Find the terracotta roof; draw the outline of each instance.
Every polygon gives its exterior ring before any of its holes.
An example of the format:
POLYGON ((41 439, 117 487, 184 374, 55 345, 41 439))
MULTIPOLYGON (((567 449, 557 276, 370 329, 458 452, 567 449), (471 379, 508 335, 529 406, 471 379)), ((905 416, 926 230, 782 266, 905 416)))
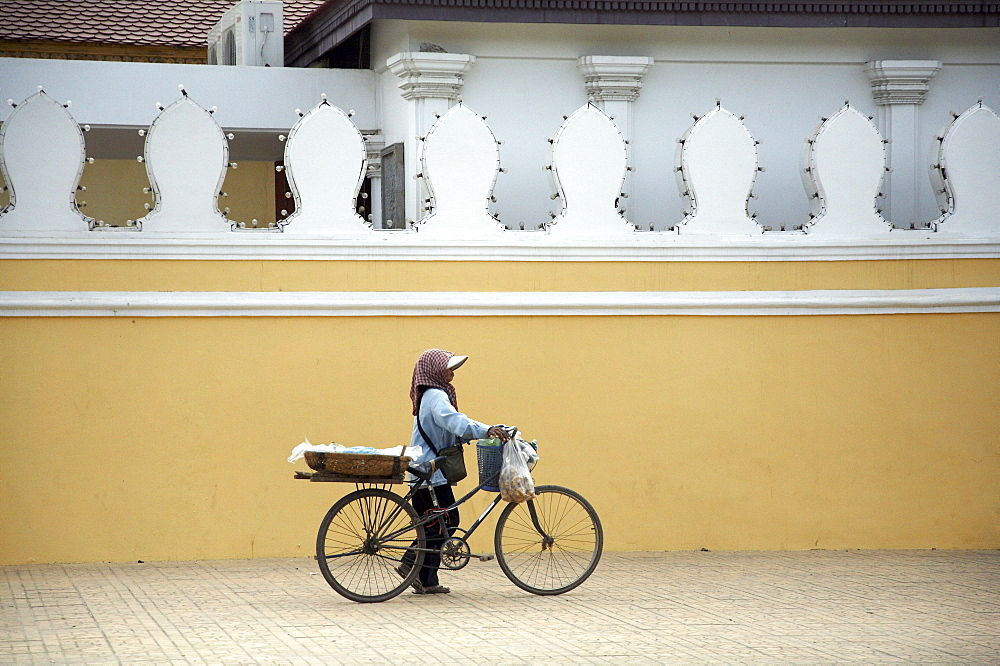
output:
MULTIPOLYGON (((66 42, 187 47, 205 47, 207 31, 217 22, 224 12, 235 4, 235 0, 138 0, 1 0, 0 40, 15 41, 32 40, 66 42)), ((284 26, 286 34, 323 4, 325 0, 285 0, 283 4, 284 26)))

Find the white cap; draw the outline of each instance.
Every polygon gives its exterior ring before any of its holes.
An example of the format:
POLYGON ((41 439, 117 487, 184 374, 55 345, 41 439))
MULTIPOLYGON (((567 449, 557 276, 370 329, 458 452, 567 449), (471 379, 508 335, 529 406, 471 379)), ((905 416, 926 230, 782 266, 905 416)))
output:
POLYGON ((468 355, 453 355, 449 360, 446 367, 450 370, 456 370, 468 359, 468 355))

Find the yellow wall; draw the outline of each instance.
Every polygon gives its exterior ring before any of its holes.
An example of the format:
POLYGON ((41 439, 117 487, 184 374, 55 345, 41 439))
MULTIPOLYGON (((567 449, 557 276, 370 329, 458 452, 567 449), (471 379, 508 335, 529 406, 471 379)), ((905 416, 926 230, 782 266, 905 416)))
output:
MULTIPOLYGON (((146 165, 135 160, 121 160, 103 159, 86 164, 80 182, 88 190, 77 192, 76 201, 88 203, 81 211, 88 217, 102 221, 111 226, 125 226, 127 220, 136 220, 148 214, 143 204, 155 205, 153 195, 142 191, 150 186, 146 165)), ((229 196, 219 198, 218 209, 231 208, 227 218, 236 222, 243 222, 250 227, 252 219, 257 218, 260 227, 275 221, 274 196, 274 164, 270 162, 238 162, 237 169, 228 169, 221 190, 229 196)))
POLYGON ((911 261, 723 262, 555 262, 381 261, 377 260, 335 261, 89 260, 7 260, 0 262, 0 290, 91 291, 626 291, 738 291, 861 289, 913 289, 1000 286, 1000 259, 943 259, 911 261))
MULTIPOLYGON (((461 408, 479 421, 516 423, 542 447, 536 482, 562 484, 580 491, 599 509, 611 549, 1000 548, 1000 313, 838 316, 231 317, 7 317, 0 325, 0 563, 292 556, 310 556, 319 520, 336 498, 354 486, 296 481, 286 457, 301 440, 391 446, 407 441, 412 423, 407 395, 413 361, 424 348, 443 347, 473 356, 456 378, 461 408)), ((391 288, 592 288, 595 273, 610 290, 633 284, 659 288, 723 288, 824 283, 849 288, 900 287, 915 275, 921 286, 997 285, 997 261, 879 262, 794 264, 516 264, 520 270, 499 286, 480 276, 507 270, 505 266, 424 262, 0 262, 1 289, 187 289, 200 274, 212 289, 294 289, 391 288)), ((485 504, 477 499, 463 514, 467 525, 485 504)), ((474 545, 488 551, 491 522, 474 545)))

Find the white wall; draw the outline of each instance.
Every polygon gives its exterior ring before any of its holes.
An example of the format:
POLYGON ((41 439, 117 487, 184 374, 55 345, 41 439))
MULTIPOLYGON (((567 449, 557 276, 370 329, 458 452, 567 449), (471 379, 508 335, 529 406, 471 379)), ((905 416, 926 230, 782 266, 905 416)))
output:
MULTIPOLYGON (((806 223, 808 207, 798 168, 803 142, 822 116, 831 116, 847 99, 862 112, 874 115, 875 107, 863 65, 875 59, 935 59, 944 63, 921 110, 917 151, 922 172, 936 132, 951 119, 949 111, 962 112, 981 98, 987 105, 1000 109, 1000 29, 784 29, 478 24, 454 22, 412 22, 380 21, 375 23, 373 61, 380 68, 388 57, 401 50, 418 50, 421 42, 434 42, 451 52, 473 54, 477 59, 466 77, 462 100, 476 112, 488 115, 491 128, 502 142, 501 160, 509 173, 501 174, 495 193, 503 222, 515 226, 522 220, 530 227, 548 219, 548 210, 557 210, 543 167, 547 160, 547 142, 566 115, 587 101, 582 75, 576 70, 578 56, 589 55, 650 56, 655 63, 644 79, 640 97, 635 103, 630 162, 634 167, 627 217, 642 228, 665 228, 679 222, 681 204, 673 176, 675 142, 692 122, 691 113, 705 114, 719 97, 727 109, 746 117, 745 123, 759 142, 760 164, 767 170, 759 175, 750 206, 763 224, 777 228, 806 223)), ((388 71, 378 73, 387 143, 401 136, 395 77, 388 71)), ((924 222, 938 216, 929 178, 923 179, 917 208, 924 222)))
MULTIPOLYGON (((73 100, 73 119, 95 127, 87 137, 87 154, 102 159, 135 159, 143 145, 134 128, 148 127, 157 114, 156 101, 168 105, 179 96, 177 85, 183 83, 193 99, 205 107, 218 106, 217 122, 238 136, 229 144, 233 160, 279 159, 284 146, 276 139, 296 122, 294 108, 310 109, 325 92, 333 105, 357 111, 352 121, 362 130, 381 129, 387 145, 408 138, 407 103, 400 97, 397 78, 383 65, 388 57, 432 41, 452 52, 473 54, 477 59, 465 78, 463 101, 477 113, 488 115, 488 124, 501 142, 501 162, 508 172, 499 176, 493 208, 507 225, 533 228, 559 210, 543 167, 547 162, 548 142, 563 119, 587 101, 577 59, 583 55, 634 55, 654 58, 635 106, 630 161, 635 168, 626 205, 628 219, 644 229, 664 229, 681 221, 681 204, 673 173, 676 140, 692 122, 690 113, 706 113, 719 97, 727 109, 745 117, 747 127, 759 142, 759 162, 767 170, 759 175, 750 208, 764 225, 789 228, 807 221, 807 202, 798 170, 803 141, 822 116, 832 115, 847 100, 864 113, 876 110, 863 67, 874 59, 935 59, 944 63, 920 112, 917 142, 918 170, 925 173, 934 136, 950 119, 949 111, 961 112, 981 98, 994 109, 1000 108, 1000 30, 775 29, 479 24, 452 22, 375 21, 373 31, 373 71, 234 67, 16 59, 0 58, 0 99, 26 100, 41 84, 56 101, 73 100)), ((923 178, 917 207, 924 222, 938 217, 929 179, 923 178)), ((12 109, 0 104, 0 122, 8 117, 12 109)))
POLYGON ((407 103, 401 96, 398 85, 400 80, 388 70, 385 63, 389 57, 397 53, 419 49, 419 44, 411 46, 409 39, 408 26, 406 22, 392 21, 376 21, 372 34, 371 62, 374 72, 378 115, 386 145, 404 141, 407 124, 407 103))
MULTIPOLYGON (((376 129, 379 123, 375 103, 373 72, 366 70, 243 67, 39 59, 0 58, 0 100, 13 99, 16 103, 32 96, 41 85, 49 95, 60 102, 72 101, 71 113, 79 123, 93 125, 95 133, 88 136, 88 154, 100 158, 134 158, 141 150, 142 140, 136 138, 135 128, 148 127, 159 112, 155 106, 158 101, 166 107, 180 96, 178 85, 183 84, 192 99, 205 108, 218 107, 215 117, 220 126, 244 137, 231 145, 235 159, 279 159, 282 151, 277 135, 288 131, 298 118, 293 111, 298 107, 304 111, 319 103, 321 94, 326 93, 331 103, 347 110, 355 110, 355 122, 361 129, 376 129)), ((4 103, 0 105, 0 121, 5 121, 13 109, 4 103)))

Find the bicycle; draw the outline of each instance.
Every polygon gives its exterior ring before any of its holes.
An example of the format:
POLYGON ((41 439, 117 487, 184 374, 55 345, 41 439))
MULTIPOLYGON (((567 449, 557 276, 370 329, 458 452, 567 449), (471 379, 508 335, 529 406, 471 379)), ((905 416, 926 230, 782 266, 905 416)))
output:
MULTIPOLYGON (((336 502, 323 518, 317 535, 316 558, 326 582, 342 596, 359 603, 381 602, 394 598, 415 582, 426 554, 439 552, 443 569, 462 570, 473 557, 485 562, 493 559, 493 554, 472 554, 467 540, 502 501, 499 493, 468 529, 454 528, 438 549, 427 548, 426 527, 436 522, 441 535, 448 535, 447 512, 465 503, 484 488, 497 488, 499 473, 480 473, 480 484, 448 507, 440 507, 430 479, 445 458, 439 457, 427 463, 406 466, 415 480, 404 497, 383 487, 387 480, 354 480, 358 489, 336 502), (415 492, 428 487, 434 507, 419 517, 410 501, 415 492), (410 570, 399 569, 405 552, 412 551, 416 557, 410 570)), ((534 498, 519 504, 509 503, 500 512, 494 535, 495 556, 502 571, 518 588, 539 595, 556 595, 571 591, 586 580, 595 571, 603 550, 603 530, 597 513, 584 497, 571 489, 553 485, 536 486, 534 498)), ((402 483, 401 473, 387 482, 402 483)))

